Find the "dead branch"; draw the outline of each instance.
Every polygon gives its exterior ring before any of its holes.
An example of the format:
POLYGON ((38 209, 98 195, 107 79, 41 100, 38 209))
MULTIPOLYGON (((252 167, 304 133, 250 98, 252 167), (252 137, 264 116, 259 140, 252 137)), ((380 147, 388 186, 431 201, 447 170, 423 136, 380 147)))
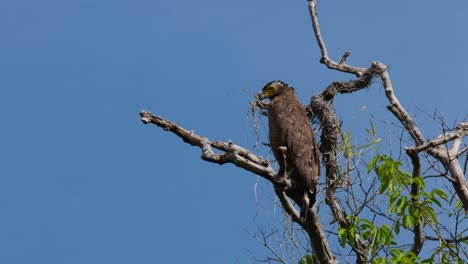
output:
MULTIPOLYGON (((374 64, 368 69, 350 66, 345 63, 350 52, 346 52, 340 62, 337 63, 329 58, 326 46, 321 34, 316 9, 317 0, 309 0, 309 10, 316 39, 322 54, 320 62, 326 65, 328 68, 348 73, 355 74, 359 78, 349 82, 336 82, 331 84, 321 92, 313 96, 311 100, 310 107, 313 113, 317 116, 322 128, 320 150, 325 163, 326 173, 325 171, 327 189, 325 201, 331 210, 340 227, 347 228, 351 225, 345 211, 341 208, 340 203, 336 195, 339 180, 337 173, 337 158, 336 149, 340 129, 338 120, 335 114, 333 107, 329 102, 339 93, 351 93, 362 89, 369 86, 374 78, 382 74, 383 69, 374 64)), ((357 263, 368 263, 368 245, 359 239, 358 234, 355 239, 356 243, 352 246, 357 258, 357 263)))
MULTIPOLYGON (((231 163, 237 166, 260 176, 264 178, 272 183, 284 209, 292 218, 296 222, 302 226, 308 233, 315 253, 321 263, 337 263, 330 248, 317 214, 314 208, 309 209, 308 215, 312 215, 305 220, 305 222, 300 219, 299 213, 294 207, 284 190, 284 186, 280 186, 276 180, 278 177, 276 173, 271 167, 269 161, 255 155, 250 151, 231 142, 222 142, 220 141, 212 142, 207 138, 196 134, 192 131, 189 131, 178 125, 163 118, 153 115, 147 111, 142 111, 140 114, 142 123, 146 124, 150 123, 162 128, 163 130, 172 132, 179 137, 185 142, 193 146, 199 147, 202 151, 202 160, 219 164, 231 163), (213 148, 224 152, 219 154, 213 152, 213 148)), ((288 194, 298 205, 301 198, 292 192, 288 194)))
POLYGON ((407 151, 419 152, 424 151, 438 160, 449 170, 451 182, 457 195, 462 203, 465 211, 468 211, 468 185, 465 179, 464 171, 463 171, 458 159, 464 152, 466 150, 459 151, 463 138, 468 135, 468 123, 460 123, 456 128, 456 133, 449 133, 442 135, 435 139, 425 142, 414 147, 408 147, 407 151), (451 149, 442 145, 452 141, 453 141, 451 149))
POLYGON ((255 155, 250 151, 240 146, 236 145, 231 142, 222 142, 220 141, 212 142, 207 138, 196 134, 192 131, 189 131, 174 123, 157 116, 152 115, 150 112, 143 110, 140 114, 142 123, 146 124, 151 123, 160 127, 165 131, 169 131, 180 137, 183 141, 193 146, 199 147, 202 151, 202 155, 201 157, 203 160, 219 164, 231 163, 246 170, 250 171, 272 182, 277 175, 270 165, 268 160, 265 160, 261 157, 255 155), (213 148, 223 151, 225 153, 218 154, 214 153, 213 148))
POLYGON ((300 225, 304 225, 304 224, 300 217, 300 214, 296 209, 289 199, 284 191, 278 188, 275 188, 275 192, 279 199, 283 208, 292 218, 294 222, 300 223, 300 225))
MULTIPOLYGON (((325 64, 328 68, 348 73, 354 74, 359 77, 373 68, 379 75, 382 81, 386 96, 390 104, 387 108, 400 122, 404 127, 406 131, 411 137, 415 143, 417 148, 425 143, 425 139, 422 133, 414 121, 399 101, 394 92, 387 66, 380 62, 376 62, 372 63, 371 67, 367 69, 347 65, 344 63, 338 63, 329 59, 325 43, 320 32, 316 9, 317 0, 309 0, 309 10, 316 39, 322 54, 321 63, 325 64)), ((438 160, 447 167, 453 180, 452 184, 463 205, 465 211, 468 211, 468 185, 464 177, 464 174, 457 158, 457 154, 463 138, 467 133, 468 129, 466 123, 461 123, 458 128, 463 132, 460 136, 454 137, 453 142, 452 150, 449 150, 445 147, 440 146, 437 142, 432 142, 427 146, 423 147, 424 151, 438 160), (429 145, 436 143, 435 147, 429 145)), ((348 87, 343 90, 352 92, 358 90, 348 87)))
MULTIPOLYGON (((446 238, 442 239, 447 243, 457 243, 464 242, 468 240, 468 236, 463 236, 465 237, 458 237, 454 239, 450 239, 446 238)), ((435 241, 439 241, 440 239, 439 237, 427 236, 426 237, 427 240, 435 241)))
POLYGON ((261 239, 260 237, 244 228, 244 231, 254 238, 259 244, 268 249, 269 252, 273 254, 276 258, 267 257, 264 259, 258 259, 254 257, 255 261, 261 262, 265 262, 271 263, 271 261, 287 264, 287 261, 283 258, 285 257, 281 255, 270 245, 269 241, 269 238, 274 235, 275 231, 268 234, 261 228, 259 228, 259 233, 260 231, 261 239))
MULTIPOLYGON (((413 232, 414 232, 413 243, 411 249, 417 256, 421 250, 424 243, 425 238, 424 236, 422 223, 417 223, 414 225, 413 232)), ((421 176, 421 163, 417 152, 407 152, 407 154, 410 158, 412 162, 413 168, 412 176, 413 178, 421 176)), ((419 191, 419 186, 415 183, 411 183, 411 199, 413 203, 420 201, 418 197, 419 191)))
POLYGON ((316 8, 317 0, 309 0, 309 11, 312 21, 312 25, 314 30, 315 36, 319 46, 322 56, 320 60, 320 63, 324 64, 331 69, 354 74, 359 77, 367 70, 365 68, 361 68, 350 66, 345 63, 348 56, 349 56, 349 51, 345 52, 340 62, 338 63, 334 61, 329 58, 327 49, 324 41, 321 34, 317 15, 316 8))
POLYGON ((423 151, 425 151, 429 148, 434 148, 447 143, 453 140, 459 136, 457 133, 451 133, 443 136, 441 136, 433 140, 426 141, 426 142, 418 146, 408 147, 405 148, 406 151, 408 151, 416 153, 423 151))
MULTIPOLYGON (((463 139, 468 133, 468 123, 460 123, 455 133, 448 133, 436 139, 427 141, 411 117, 399 101, 394 92, 387 66, 380 62, 373 62, 369 68, 354 67, 346 63, 351 52, 346 51, 339 62, 330 59, 324 40, 320 31, 316 9, 317 0, 309 0, 309 10, 315 35, 321 54, 320 62, 330 69, 336 70, 347 73, 353 74, 358 78, 348 82, 333 82, 321 92, 313 96, 309 108, 318 119, 322 128, 320 149, 325 166, 326 190, 326 196, 325 201, 340 227, 345 228, 351 226, 345 210, 341 208, 341 204, 336 195, 337 190, 340 186, 337 159, 337 148, 340 126, 331 101, 339 94, 355 92, 370 86, 373 80, 378 77, 382 80, 386 96, 390 104, 386 107, 399 121, 416 145, 405 149, 411 158, 413 163, 413 177, 420 175, 420 163, 418 153, 423 151, 437 159, 448 169, 452 178, 452 184, 465 209, 468 210, 468 186, 464 178, 463 171, 459 163, 458 159, 468 148, 460 149, 463 139), (451 150, 445 145, 449 142, 453 142, 451 150)), ((271 182, 285 212, 308 233, 314 253, 320 263, 337 263, 329 245, 315 207, 311 208, 308 213, 309 217, 302 222, 298 211, 294 206, 291 200, 299 204, 299 199, 296 194, 286 189, 278 181, 278 176, 271 166, 268 161, 246 149, 230 142, 216 141, 212 142, 207 138, 196 134, 160 117, 153 115, 149 112, 143 110, 140 114, 142 122, 146 124, 151 123, 175 134, 185 142, 202 150, 201 158, 206 161, 219 164, 231 163, 239 167, 258 175, 271 182), (222 152, 215 154, 214 149, 222 152)), ((352 246, 356 255, 358 263, 368 263, 369 245, 359 239, 358 233, 352 246)), ((421 249, 424 239, 421 226, 415 226, 414 231, 415 235, 412 250, 417 254, 421 249)), ((257 99, 251 104, 252 108, 266 109, 268 105, 257 99)), ((417 186, 412 186, 412 194, 418 194, 417 186)))
POLYGON ((381 78, 387 99, 389 100, 390 104, 387 108, 402 124, 407 132, 408 132, 415 142, 417 146, 424 142, 424 137, 412 118, 410 116, 405 109, 401 104, 395 94, 393 88, 389 74, 388 69, 386 65, 380 62, 374 62, 373 65, 374 65, 382 70, 381 78))

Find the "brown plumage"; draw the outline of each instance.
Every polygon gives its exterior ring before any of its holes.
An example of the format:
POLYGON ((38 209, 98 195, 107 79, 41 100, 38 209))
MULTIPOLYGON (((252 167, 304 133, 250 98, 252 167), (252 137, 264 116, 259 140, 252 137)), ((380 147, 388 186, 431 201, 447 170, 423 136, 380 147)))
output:
POLYGON ((263 98, 269 98, 271 101, 268 109, 269 131, 269 138, 272 151, 280 167, 278 174, 279 177, 289 177, 293 183, 293 191, 302 197, 301 211, 301 218, 305 220, 307 209, 314 205, 320 173, 319 153, 317 149, 315 136, 304 108, 297 98, 294 89, 281 81, 274 81, 266 84, 261 93, 263 98))

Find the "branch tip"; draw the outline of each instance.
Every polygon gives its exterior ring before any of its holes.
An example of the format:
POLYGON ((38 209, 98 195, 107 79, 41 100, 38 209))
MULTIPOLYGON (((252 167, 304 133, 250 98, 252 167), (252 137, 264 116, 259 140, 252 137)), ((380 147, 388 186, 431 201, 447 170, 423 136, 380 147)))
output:
POLYGON ((151 113, 149 111, 143 110, 140 113, 141 121, 145 124, 147 124, 151 122, 151 113))
POLYGON ((148 118, 144 117, 142 117, 141 120, 144 124, 146 124, 150 123, 150 120, 148 118))
POLYGON ((349 57, 350 53, 349 49, 348 51, 345 51, 339 63, 341 65, 345 64, 348 57, 349 57))

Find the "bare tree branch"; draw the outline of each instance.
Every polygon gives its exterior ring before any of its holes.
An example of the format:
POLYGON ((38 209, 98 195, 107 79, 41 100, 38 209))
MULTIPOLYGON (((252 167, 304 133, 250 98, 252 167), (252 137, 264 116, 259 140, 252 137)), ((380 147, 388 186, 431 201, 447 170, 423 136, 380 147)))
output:
MULTIPOLYGON (((305 222, 301 221, 298 211, 294 207, 287 196, 282 186, 278 184, 276 172, 270 166, 269 161, 255 155, 250 151, 231 142, 219 142, 221 141, 212 142, 207 138, 196 134, 192 131, 189 131, 174 123, 154 115, 147 111, 140 112, 141 120, 144 124, 152 123, 166 131, 170 131, 179 137, 185 142, 193 146, 199 147, 202 151, 202 158, 203 160, 219 164, 231 163, 246 170, 254 173, 264 178, 273 183, 276 192, 286 212, 291 216, 293 220, 301 225, 308 233, 315 253, 321 263, 337 263, 335 258, 331 250, 318 217, 317 213, 314 208, 309 209, 308 215, 310 215, 305 222), (220 150, 225 152, 218 154, 214 153, 213 148, 220 150)), ((302 199, 291 192, 292 199, 297 203, 302 199)))
POLYGON ((450 133, 443 136, 441 136, 433 140, 426 141, 426 142, 418 146, 408 147, 404 148, 408 151, 415 152, 415 153, 427 150, 427 149, 437 147, 437 146, 445 144, 453 140, 459 136, 457 133, 450 133))
POLYGON ((292 204, 284 191, 278 188, 275 188, 275 192, 279 199, 284 210, 292 217, 293 221, 297 222, 298 223, 302 226, 304 226, 304 224, 300 217, 300 213, 296 209, 293 204, 292 204))
POLYGON ((360 68, 347 65, 345 62, 350 53, 349 51, 345 52, 340 62, 338 63, 334 61, 329 58, 327 49, 324 41, 321 34, 318 20, 317 15, 316 8, 317 0, 309 0, 309 11, 312 21, 312 25, 314 30, 315 36, 319 46, 322 56, 320 60, 321 63, 326 65, 328 68, 348 73, 352 73, 359 77, 367 70, 364 68, 360 68))
POLYGON ((183 141, 193 146, 199 147, 202 151, 202 155, 201 157, 203 160, 219 164, 231 163, 246 170, 250 171, 274 183, 276 173, 271 167, 268 160, 265 160, 261 157, 255 155, 250 151, 231 142, 222 142, 218 141, 214 142, 210 142, 208 138, 196 134, 192 131, 189 131, 169 121, 154 115, 147 111, 140 112, 141 120, 144 124, 152 123, 162 128, 166 131, 169 131, 180 137, 183 141), (218 154, 214 153, 213 148, 223 151, 225 153, 218 154))
MULTIPOLYGON (((413 119, 399 101, 394 92, 387 66, 380 62, 374 62, 367 68, 354 67, 346 63, 351 52, 346 51, 339 62, 330 59, 319 25, 316 7, 318 0, 309 0, 308 5, 315 37, 321 53, 320 62, 330 69, 355 75, 357 79, 346 82, 333 82, 321 92, 313 96, 309 105, 306 110, 310 117, 317 117, 322 128, 320 150, 325 168, 326 189, 325 201, 339 226, 346 229, 354 223, 348 217, 347 210, 356 215, 366 208, 375 214, 385 217, 391 221, 395 221, 378 207, 374 209, 368 204, 375 201, 377 193, 371 193, 375 180, 367 191, 360 185, 365 197, 363 201, 351 191, 350 197, 353 201, 341 202, 336 193, 343 189, 337 148, 341 129, 340 124, 334 110, 332 100, 339 94, 350 93, 362 90, 370 85, 375 78, 380 78, 387 98, 390 104, 386 107, 399 121, 414 142, 414 146, 405 149, 413 164, 413 177, 421 176, 421 163, 419 157, 419 152, 424 152, 426 157, 431 156, 438 160, 450 174, 450 178, 445 172, 445 177, 451 180, 453 188, 463 204, 464 209, 468 211, 468 186, 465 180, 463 171, 458 159, 468 150, 466 146, 462 145, 464 137, 468 135, 468 123, 462 123, 458 125, 455 133, 445 133, 441 136, 432 140, 426 140, 413 119), (453 142, 451 148, 447 146, 449 142, 453 142)), ((294 204, 300 204, 301 199, 281 178, 270 165, 269 161, 232 142, 212 141, 205 137, 197 134, 160 117, 153 115, 149 112, 143 110, 140 114, 142 122, 146 124, 151 123, 173 133, 189 144, 200 148, 202 152, 201 158, 206 161, 219 164, 231 163, 239 167, 258 175, 271 182, 285 212, 308 233, 314 255, 320 263, 338 263, 329 245, 315 206, 310 208, 306 219, 302 220, 299 213, 294 204)), ((356 256, 356 263, 368 263, 373 255, 378 253, 373 252, 368 242, 364 241, 356 234, 353 241, 350 245, 356 256)), ((413 229, 414 239, 411 250, 418 255, 425 241, 433 238, 424 236, 422 224, 416 224, 413 229)), ((250 103, 254 111, 258 108, 263 109, 268 108, 268 104, 258 99, 250 103)), ((276 261, 287 263, 284 258, 272 251, 276 258, 266 258, 265 262, 276 261)), ((412 199, 417 199, 419 190, 417 184, 412 184, 411 189, 412 199)), ((437 241, 444 240, 438 228, 431 226, 438 235, 437 241)), ((270 235, 262 232, 263 243, 270 235)), ((465 171, 468 161, 468 155, 465 164, 465 171)))
POLYGON ((251 232, 244 228, 244 231, 250 235, 260 244, 264 247, 267 248, 269 252, 273 254, 276 258, 267 257, 264 259, 258 259, 254 257, 255 260, 259 262, 265 262, 271 263, 271 261, 277 262, 285 264, 288 264, 286 260, 285 261, 284 256, 282 256, 270 245, 269 238, 274 235, 274 232, 267 234, 263 229, 259 228, 261 238, 260 238, 255 234, 251 232))
POLYGON ((424 138, 421 132, 413 120, 404 108, 400 103, 397 97, 395 96, 388 71, 387 66, 380 62, 374 62, 373 65, 378 68, 382 71, 381 77, 386 96, 391 104, 386 108, 393 113, 402 124, 406 130, 411 136, 418 146, 424 142, 424 138))
MULTIPOLYGON (((422 223, 415 223, 413 230, 414 234, 413 243, 411 250, 418 256, 420 252, 424 243, 425 238, 424 236, 422 223)), ((409 151, 407 151, 408 156, 410 157, 413 165, 413 171, 412 176, 413 178, 421 176, 421 163, 419 158, 418 153, 409 151)), ((411 199, 413 203, 420 201, 418 197, 419 191, 419 186, 415 183, 411 183, 411 199)))
MULTIPOLYGON (((398 119, 415 142, 416 147, 423 145, 426 140, 414 121, 399 101, 394 92, 387 66, 380 62, 374 62, 370 68, 366 69, 350 66, 343 63, 338 63, 329 59, 326 47, 320 31, 316 9, 317 0, 309 0, 309 9, 316 38, 322 54, 321 63, 324 63, 328 68, 361 76, 366 72, 373 68, 379 74, 382 81, 386 96, 390 103, 387 109, 398 119)), ((453 179, 452 184, 463 205, 465 210, 468 211, 468 185, 464 177, 463 171, 459 162, 454 156, 456 156, 453 151, 449 151, 444 147, 440 147, 440 143, 435 145, 437 146, 424 148, 426 152, 440 161, 447 167, 453 179)), ((456 137, 454 143, 452 150, 458 150, 462 139, 468 131, 466 123, 461 123, 458 129, 463 131, 462 137, 456 137)), ((358 89, 347 89, 351 92, 358 89)), ((433 144, 439 142, 433 142, 433 144)))
POLYGON ((440 161, 449 170, 451 177, 451 181, 453 185, 454 189, 463 205, 465 211, 468 211, 468 185, 465 179, 465 175, 459 162, 458 158, 464 150, 460 152, 459 151, 463 138, 468 135, 468 123, 460 123, 457 127, 455 133, 448 133, 436 139, 425 142, 420 144, 415 147, 410 147, 406 149, 409 151, 413 151, 415 152, 424 151, 440 161), (452 148, 450 150, 446 147, 441 145, 453 140, 452 148))
MULTIPOLYGON (((458 237, 454 239, 450 239, 444 238, 443 240, 447 243, 455 243, 466 242, 468 240, 468 236, 463 236, 465 237, 458 237)), ((428 240, 434 241, 438 241, 441 239, 438 237, 426 236, 427 241, 428 240)))

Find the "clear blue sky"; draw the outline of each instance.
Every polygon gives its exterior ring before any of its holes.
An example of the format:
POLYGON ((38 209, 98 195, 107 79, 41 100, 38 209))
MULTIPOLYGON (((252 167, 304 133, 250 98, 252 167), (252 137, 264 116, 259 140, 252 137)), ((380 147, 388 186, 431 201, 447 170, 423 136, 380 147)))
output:
MULTIPOLYGON (((270 80, 281 79, 295 86, 302 102, 307 103, 311 95, 336 80, 350 80, 352 76, 331 72, 319 63, 319 52, 313 38, 306 1, 264 0, 137 1, 63 0, 7 0, 0 2, 0 173, 0 263, 13 264, 114 263, 237 263, 252 263, 252 256, 244 249, 249 249, 260 257, 266 254, 241 227, 255 231, 257 225, 265 225, 264 217, 255 217, 257 209, 254 192, 256 177, 231 165, 220 166, 200 161, 200 150, 185 144, 173 135, 153 126, 144 126, 139 119, 139 110, 146 109, 215 140, 230 140, 250 148, 256 142, 252 130, 253 122, 247 112, 254 93, 270 80)), ((415 107, 431 113, 436 109, 449 123, 463 118, 467 111, 468 55, 468 1, 341 1, 321 0, 319 4, 320 23, 332 57, 338 60, 345 50, 351 50, 350 65, 367 66, 376 59, 391 66, 394 87, 402 102, 415 114, 426 136, 438 135, 440 129, 415 107)), ((366 125, 371 114, 394 121, 384 108, 387 103, 378 83, 370 89, 353 96, 343 96, 336 100, 338 111, 349 125, 351 114, 366 105, 368 110, 359 112, 357 120, 366 125)), ((272 195, 270 185, 260 180, 258 211, 272 208, 268 197, 272 195)))

